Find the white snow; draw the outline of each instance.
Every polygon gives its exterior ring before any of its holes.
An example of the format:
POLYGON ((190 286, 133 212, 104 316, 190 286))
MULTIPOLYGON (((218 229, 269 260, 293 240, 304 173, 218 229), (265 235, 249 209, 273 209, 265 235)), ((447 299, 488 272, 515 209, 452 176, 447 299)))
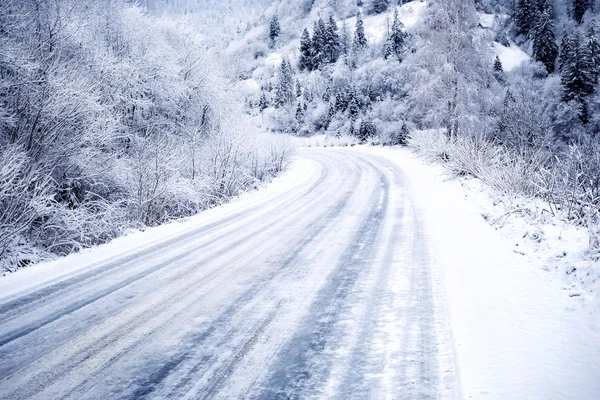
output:
POLYGON ((249 208, 276 193, 284 192, 313 177, 310 172, 314 169, 314 164, 303 159, 295 160, 295 167, 288 171, 257 192, 251 192, 245 193, 228 203, 202 212, 193 217, 181 219, 156 227, 148 228, 144 231, 133 231, 129 234, 115 239, 108 243, 81 251, 59 259, 30 266, 4 276, 0 276, 0 301, 51 283, 59 282, 84 271, 101 267, 112 260, 136 253, 174 237, 180 236, 198 227, 216 221, 229 214, 249 208))
MULTIPOLYGON (((393 20, 393 9, 391 8, 388 12, 374 15, 367 16, 363 15, 363 20, 366 38, 371 43, 380 43, 384 41, 388 32, 388 26, 390 26, 393 20)), ((398 15, 400 20, 404 25, 407 31, 411 32, 414 31, 422 20, 422 15, 427 4, 425 1, 415 1, 404 4, 398 8, 398 15)), ((356 17, 346 19, 350 32, 354 32, 356 24, 356 17)))
POLYGON ((425 211, 425 222, 435 233, 438 260, 445 287, 454 341, 457 364, 463 398, 508 399, 594 399, 600 392, 600 336, 597 326, 590 322, 589 310, 583 309, 578 299, 570 297, 558 280, 549 278, 546 272, 531 265, 528 259, 514 252, 513 244, 491 227, 481 215, 477 203, 465 202, 465 192, 458 182, 445 182, 448 178, 439 167, 427 166, 407 150, 366 148, 361 151, 387 156, 401 166, 419 198, 419 204, 425 211))
MULTIPOLYGON (((491 209, 484 190, 474 184, 465 190, 465 182, 447 178, 440 167, 426 165, 408 150, 370 147, 356 147, 347 150, 354 155, 373 156, 373 164, 382 156, 399 166, 403 172, 401 189, 410 196, 421 220, 402 220, 423 227, 431 256, 436 260, 433 286, 442 288, 441 300, 446 300, 436 308, 439 319, 448 320, 451 328, 454 357, 449 349, 440 355, 444 369, 450 360, 455 361, 463 399, 594 399, 600 391, 600 335, 580 297, 570 297, 562 282, 554 278, 532 261, 550 251, 580 251, 584 237, 580 231, 550 223, 540 226, 540 232, 530 232, 518 246, 526 255, 515 253, 515 242, 507 240, 502 231, 509 230, 508 237, 532 228, 532 223, 515 218, 496 231, 482 216, 482 209, 491 209), (547 242, 542 248, 530 241, 539 239, 541 232, 547 242)), ((189 219, 129 235, 102 246, 55 261, 30 267, 0 279, 0 300, 48 283, 62 280, 84 270, 98 268, 107 261, 148 247, 234 213, 262 203, 264 199, 315 179, 318 164, 300 157, 291 169, 259 192, 247 194, 226 205, 209 210, 189 219)), ((403 283, 401 265, 397 265, 397 282, 403 283)), ((384 329, 395 329, 391 319, 384 329)), ((393 228, 387 220, 385 232, 393 228)), ((373 173, 372 182, 379 178, 373 173)))
POLYGON ((495 14, 493 14, 479 13, 480 24, 483 28, 487 28, 490 29, 494 27, 495 14))
POLYGON ((493 42, 492 45, 495 54, 499 57, 505 71, 510 71, 520 65, 524 62, 529 60, 530 56, 521 49, 512 41, 510 43, 510 47, 506 47, 501 44, 497 42, 493 42))

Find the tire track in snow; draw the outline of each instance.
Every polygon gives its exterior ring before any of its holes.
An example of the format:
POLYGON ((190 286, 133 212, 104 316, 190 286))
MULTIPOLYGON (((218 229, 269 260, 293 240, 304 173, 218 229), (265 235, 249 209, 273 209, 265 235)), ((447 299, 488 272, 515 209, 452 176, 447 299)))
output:
MULTIPOLYGON (((155 245, 140 249, 133 250, 132 254, 116 256, 114 261, 107 260, 99 265, 91 267, 90 271, 80 273, 77 275, 32 291, 28 293, 0 303, 0 323, 6 323, 15 317, 19 317, 27 311, 26 307, 35 308, 37 304, 48 303, 49 297, 57 295, 75 286, 80 286, 93 279, 102 279, 116 269, 121 269, 132 263, 138 263, 145 259, 151 259, 167 248, 175 246, 180 246, 188 241, 193 240, 199 235, 208 233, 212 230, 247 215, 254 216, 255 212, 264 210, 264 204, 263 203, 190 231, 184 232, 155 245)), ((279 199, 275 204, 283 204, 297 201, 320 186, 331 174, 330 169, 323 169, 318 179, 310 185, 308 189, 297 194, 286 193, 271 201, 279 199)), ((0 347, 8 341, 0 337, 0 347)))
MULTIPOLYGON (((121 335, 114 335, 114 332, 111 332, 111 341, 105 344, 102 340, 98 343, 94 343, 94 347, 98 351, 102 350, 107 345, 115 341, 121 336, 125 336, 128 332, 127 328, 135 326, 136 322, 142 320, 150 314, 156 313, 156 310, 149 310, 149 312, 129 324, 124 328, 120 330, 121 335)), ((326 191, 312 201, 307 203, 300 203, 298 208, 294 201, 289 204, 297 207, 296 212, 286 212, 285 215, 291 218, 296 214, 302 214, 302 211, 309 209, 320 203, 327 194, 326 191)), ((259 231, 267 229, 278 224, 285 224, 286 220, 285 218, 281 220, 272 221, 265 226, 261 226, 257 229, 249 234, 238 240, 233 244, 230 245, 223 251, 219 253, 223 253, 242 243, 251 237, 259 231)), ((46 380, 51 381, 69 371, 64 371, 60 375, 57 370, 54 370, 50 377, 46 377, 46 380)), ((80 355, 79 359, 84 360, 93 356, 93 353, 89 353, 80 355)), ((72 360, 65 364, 71 367, 77 364, 72 360)), ((175 303, 179 300, 181 296, 177 296, 169 303, 175 303)), ((354 186, 360 175, 361 174, 357 174, 354 183, 350 184, 350 187, 354 186)), ((186 287, 193 289, 196 284, 197 283, 193 282, 186 287)), ((59 366, 58 370, 61 370, 65 368, 64 366, 59 366)))
MULTIPOLYGON (((220 333, 215 327, 229 325, 237 313, 256 296, 260 294, 268 284, 272 284, 275 276, 289 269, 300 260, 299 257, 302 252, 313 240, 323 230, 336 218, 340 215, 348 203, 350 195, 360 178, 361 174, 356 174, 350 186, 350 190, 344 193, 334 207, 324 215, 315 218, 319 222, 303 235, 293 251, 283 259, 278 267, 267 280, 263 280, 249 289, 241 296, 223 313, 217 319, 210 322, 211 327, 194 335, 186 340, 192 344, 185 347, 192 348, 201 348, 214 335, 220 333)), ((181 369, 186 361, 190 362, 192 366, 186 366, 187 372, 179 377, 180 382, 167 397, 182 395, 182 389, 189 385, 192 379, 200 379, 215 362, 218 357, 215 353, 207 355, 205 351, 199 350, 199 354, 191 355, 187 353, 181 354, 166 363, 159 372, 141 382, 134 383, 142 389, 122 398, 129 399, 148 397, 168 376, 176 374, 177 368, 181 369)), ((236 362, 227 364, 214 373, 216 377, 205 392, 199 394, 194 398, 211 398, 226 379, 225 372, 232 369, 243 356, 248 347, 245 343, 240 346, 242 350, 234 351, 236 355, 236 362)), ((230 330, 215 344, 209 348, 218 348, 233 337, 244 336, 244 333, 230 330)), ((265 324, 259 331, 266 329, 265 324)))
POLYGON ((316 385, 324 383, 327 372, 327 355, 325 351, 331 339, 331 332, 338 320, 342 308, 350 290, 357 280, 362 268, 366 268, 370 254, 375 244, 383 217, 388 205, 389 181, 379 170, 380 189, 371 196, 371 207, 349 245, 344 252, 336 267, 330 274, 328 282, 320 291, 317 298, 311 307, 309 315, 303 323, 304 331, 298 333, 280 353, 278 362, 271 368, 272 372, 257 399, 298 399, 307 397, 306 391, 313 391, 316 385))

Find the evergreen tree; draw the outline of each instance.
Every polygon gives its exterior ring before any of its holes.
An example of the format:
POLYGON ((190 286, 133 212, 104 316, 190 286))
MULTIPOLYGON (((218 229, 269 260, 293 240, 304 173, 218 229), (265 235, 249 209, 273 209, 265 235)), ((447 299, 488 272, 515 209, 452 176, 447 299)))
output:
POLYGON ((342 24, 342 31, 340 39, 341 50, 341 54, 346 55, 348 54, 348 49, 349 37, 347 24, 345 19, 342 24))
POLYGON ((502 63, 498 56, 496 56, 493 64, 494 74, 495 77, 499 82, 504 83, 505 81, 505 76, 502 63))
POLYGON ((372 3, 372 8, 374 13, 379 14, 384 12, 388 9, 390 2, 389 0, 373 0, 372 3))
POLYGON ((370 118, 367 118, 362 120, 360 124, 358 133, 358 137, 361 143, 365 143, 368 139, 376 136, 377 132, 376 128, 370 118))
POLYGON ((596 26, 595 21, 592 21, 589 26, 586 39, 590 58, 590 62, 592 81, 594 85, 598 83, 600 74, 600 42, 597 35, 596 30, 596 26))
POLYGON ((281 32, 281 30, 277 15, 274 15, 270 21, 269 28, 269 37, 270 43, 269 43, 271 47, 274 47, 276 41, 281 32))
POLYGON ((588 9, 590 9, 592 4, 591 0, 573 0, 573 5, 572 9, 573 17, 578 24, 582 23, 583 17, 588 9))
POLYGON ((504 73, 503 66, 499 57, 497 56, 496 55, 494 62, 493 68, 495 73, 504 73))
POLYGON ((360 11, 358 11, 356 19, 357 17, 356 25, 353 42, 353 49, 355 53, 359 53, 367 47, 367 39, 365 35, 364 26, 360 11))
POLYGON ((401 129, 397 132, 393 138, 392 144, 397 145, 406 146, 408 143, 408 139, 410 135, 410 131, 405 121, 402 125, 401 129))
POLYGON ((348 96, 342 91, 338 91, 335 96, 334 110, 336 111, 343 112, 348 108, 348 96))
POLYGON ((299 100, 297 104, 295 118, 298 123, 301 124, 304 122, 305 112, 305 110, 300 101, 299 100))
POLYGON ((404 30, 404 26, 399 19, 397 8, 394 11, 394 17, 392 25, 389 36, 384 45, 384 58, 388 59, 387 58, 392 55, 396 56, 400 62, 402 59, 402 54, 404 50, 404 47, 407 34, 404 30))
POLYGON ((556 59, 558 54, 558 48, 556 43, 555 30, 554 24, 548 9, 542 11, 538 18, 532 33, 533 45, 533 55, 536 60, 542 62, 545 66, 548 73, 550 74, 554 72, 556 59))
POLYGON ((392 48, 393 48, 392 44, 392 40, 390 35, 388 35, 385 42, 383 46, 383 55, 384 59, 387 59, 393 55, 393 51, 392 48))
POLYGON ((516 32, 519 36, 520 35, 528 36, 532 28, 534 23, 535 7, 534 0, 514 0, 513 11, 513 17, 515 22, 516 32))
POLYGON ((497 142, 502 144, 506 144, 509 139, 512 129, 510 128, 514 125, 512 122, 513 113, 516 102, 514 96, 509 88, 506 92, 503 102, 503 106, 499 121, 497 130, 494 138, 497 142))
POLYGON ((312 65, 313 69, 319 69, 326 60, 325 52, 326 50, 326 36, 327 34, 325 24, 320 17, 319 20, 314 22, 313 31, 312 46, 311 55, 312 61, 312 65))
POLYGON ((276 107, 281 107, 292 102, 294 97, 293 76, 291 65, 285 58, 281 64, 276 91, 275 104, 276 107))
POLYGON ((571 59, 574 57, 573 52, 573 48, 570 35, 565 29, 562 35, 560 47, 559 52, 559 71, 561 75, 564 73, 564 69, 571 63, 571 59))
POLYGON ((561 48, 560 69, 564 94, 563 101, 568 102, 573 101, 577 102, 579 111, 579 117, 582 123, 586 124, 589 118, 587 104, 585 97, 592 93, 594 88, 593 64, 591 52, 585 41, 582 41, 580 33, 576 30, 573 36, 566 34, 562 41, 564 48, 561 48))
POLYGON ((265 110, 268 106, 268 102, 264 92, 262 92, 261 95, 259 102, 259 111, 261 112, 265 110))
POLYGON ((312 63, 312 56, 311 52, 312 48, 312 41, 309 34, 308 30, 304 28, 300 41, 300 49, 299 68, 301 71, 305 70, 311 71, 313 66, 312 63))
POLYGON ((335 63, 339 57, 341 52, 341 48, 340 37, 338 33, 338 28, 336 23, 332 16, 329 17, 329 22, 326 29, 325 48, 325 52, 328 63, 335 63))
POLYGON ((295 84, 295 94, 297 98, 301 97, 302 95, 302 88, 300 84, 299 79, 296 79, 295 84))
POLYGON ((398 143, 398 144, 402 145, 406 145, 408 144, 408 140, 410 136, 410 131, 405 121, 402 126, 400 132, 398 143))

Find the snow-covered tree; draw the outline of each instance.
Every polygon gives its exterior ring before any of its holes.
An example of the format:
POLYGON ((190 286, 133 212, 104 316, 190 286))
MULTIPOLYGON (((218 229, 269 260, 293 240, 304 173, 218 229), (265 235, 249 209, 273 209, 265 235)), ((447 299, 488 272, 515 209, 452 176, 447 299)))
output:
POLYGON ((549 74, 554 72, 556 59, 558 54, 558 47, 556 43, 555 30, 554 24, 549 9, 544 9, 539 16, 532 32, 533 50, 533 55, 536 60, 542 62, 549 74))
POLYGON ((513 7, 513 18, 515 22, 516 32, 519 35, 528 36, 535 23, 535 0, 514 0, 513 7))
POLYGON ((580 24, 581 23, 586 12, 591 8, 592 4, 592 0, 573 0, 572 7, 572 9, 573 17, 578 24, 580 24))
POLYGON ((341 48, 340 37, 338 33, 338 28, 336 23, 332 16, 330 16, 326 30, 325 43, 325 47, 324 51, 326 56, 327 61, 330 63, 335 63, 339 57, 341 53, 341 48))
POLYGON ((356 20, 357 18, 353 42, 353 49, 355 53, 360 53, 366 48, 368 43, 367 40, 364 29, 364 25, 360 11, 357 13, 356 20))
POLYGON ((494 60, 493 68, 495 77, 499 82, 504 83, 506 78, 505 75, 502 63, 499 57, 497 55, 494 60))
POLYGON ((596 24, 594 20, 589 25, 586 37, 588 50, 590 59, 590 65, 593 84, 597 84, 600 73, 600 41, 598 38, 596 30, 596 24))
POLYGON ((365 143, 369 139, 375 137, 377 134, 377 130, 371 119, 365 118, 361 120, 357 136, 361 143, 365 143))
POLYGON ((388 59, 387 58, 393 55, 399 60, 401 61, 404 50, 406 38, 407 35, 404 29, 404 25, 402 23, 399 19, 397 9, 394 9, 394 15, 392 25, 390 30, 389 35, 384 45, 384 58, 388 59))
POLYGON ((292 102, 294 98, 294 82, 293 71, 290 62, 284 58, 281 63, 280 69, 279 71, 276 89, 275 102, 275 107, 282 107, 292 102))
POLYGON ((579 106, 579 118, 583 123, 587 122, 589 115, 589 111, 585 97, 591 94, 594 89, 593 59, 590 50, 585 41, 583 41, 578 30, 571 36, 566 31, 562 41, 560 64, 561 80, 563 85, 565 102, 575 101, 579 106))
POLYGON ((390 4, 390 0, 372 0, 371 8, 374 13, 379 14, 385 12, 388 8, 390 4))
POLYGON ((299 68, 301 71, 305 70, 309 71, 313 69, 313 65, 312 42, 310 35, 307 29, 304 29, 300 41, 300 47, 299 68))
POLYGON ((271 19, 269 23, 269 45, 273 48, 275 44, 277 39, 281 33, 281 29, 278 17, 277 15, 274 15, 271 19))

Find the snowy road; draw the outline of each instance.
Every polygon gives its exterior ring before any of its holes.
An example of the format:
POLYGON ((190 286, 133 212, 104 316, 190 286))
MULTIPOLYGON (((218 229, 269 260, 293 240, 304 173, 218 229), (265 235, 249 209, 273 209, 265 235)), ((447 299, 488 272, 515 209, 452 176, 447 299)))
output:
POLYGON ((214 398, 328 398, 351 399, 380 398, 457 398, 459 394, 445 305, 429 250, 429 234, 421 222, 420 209, 400 168, 384 158, 348 149, 310 149, 302 151, 285 184, 280 182, 229 205, 208 211, 190 228, 86 268, 0 299, 0 399, 214 398))

